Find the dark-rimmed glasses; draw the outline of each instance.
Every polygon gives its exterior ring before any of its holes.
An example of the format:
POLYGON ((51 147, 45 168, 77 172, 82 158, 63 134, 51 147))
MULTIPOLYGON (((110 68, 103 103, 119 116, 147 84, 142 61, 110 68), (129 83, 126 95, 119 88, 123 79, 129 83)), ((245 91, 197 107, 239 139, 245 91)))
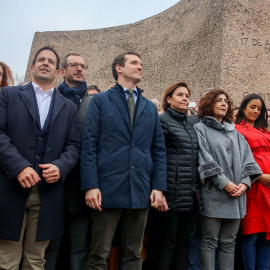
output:
POLYGON ((67 68, 65 67, 70 66, 72 68, 76 69, 80 66, 82 70, 86 70, 88 67, 88 65, 76 63, 69 63, 64 67, 67 68))

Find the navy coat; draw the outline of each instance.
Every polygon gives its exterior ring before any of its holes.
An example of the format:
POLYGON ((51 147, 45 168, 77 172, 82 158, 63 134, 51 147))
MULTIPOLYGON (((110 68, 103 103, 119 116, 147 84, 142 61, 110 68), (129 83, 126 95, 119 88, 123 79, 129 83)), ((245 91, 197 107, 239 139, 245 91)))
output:
POLYGON ((94 96, 91 100, 85 117, 82 148, 81 159, 81 172, 82 190, 87 190, 95 188, 99 188, 102 196, 102 207, 107 208, 117 208, 138 209, 149 208, 149 197, 152 190, 154 189, 166 191, 167 187, 166 180, 166 156, 164 139, 159 118, 156 107, 153 103, 141 95, 142 90, 138 89, 138 98, 136 104, 133 132, 131 130, 128 107, 122 86, 117 85, 107 91, 94 96))
MULTIPOLYGON (((35 168, 35 152, 37 138, 36 133, 36 114, 32 82, 24 86, 8 87, 4 87, 0 94, 0 238, 18 241, 20 236, 24 213, 28 196, 30 189, 25 189, 21 187, 16 177, 19 172, 29 166, 35 168)), ((80 146, 80 137, 78 129, 78 114, 76 106, 70 101, 65 98, 55 90, 55 99, 50 126, 50 130, 46 147, 44 159, 44 163, 51 163, 56 165, 60 169, 61 179, 55 183, 51 184, 47 184, 43 177, 40 186, 42 199, 37 229, 36 241, 40 241, 60 237, 63 233, 64 211, 63 186, 63 182, 69 172, 76 163, 79 156, 80 146)))

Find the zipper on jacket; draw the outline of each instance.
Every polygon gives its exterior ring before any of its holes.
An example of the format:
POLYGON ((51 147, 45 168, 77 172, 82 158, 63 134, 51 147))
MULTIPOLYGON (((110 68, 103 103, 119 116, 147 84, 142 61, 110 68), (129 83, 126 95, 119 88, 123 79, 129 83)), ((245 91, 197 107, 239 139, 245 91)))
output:
POLYGON ((195 208, 194 207, 193 203, 193 199, 194 183, 194 144, 191 136, 189 132, 186 127, 186 121, 183 121, 183 124, 184 128, 186 131, 190 139, 191 144, 192 158, 192 194, 191 207, 192 207, 191 209, 195 208))

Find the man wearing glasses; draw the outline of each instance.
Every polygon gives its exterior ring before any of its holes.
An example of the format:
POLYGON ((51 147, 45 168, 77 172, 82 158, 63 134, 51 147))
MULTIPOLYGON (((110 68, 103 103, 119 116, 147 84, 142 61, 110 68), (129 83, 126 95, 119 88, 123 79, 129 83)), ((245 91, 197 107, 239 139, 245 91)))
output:
MULTIPOLYGON (((89 230, 89 210, 86 206, 84 198, 84 194, 80 191, 80 167, 79 162, 69 174, 65 182, 65 233, 61 243, 68 243, 68 245, 61 245, 59 260, 57 263, 57 257, 60 245, 61 239, 56 239, 50 243, 45 256, 46 261, 45 270, 52 270, 56 269, 56 263, 60 264, 63 269, 65 268, 63 264, 70 264, 65 267, 72 270, 84 270, 85 261, 88 251, 88 239, 87 235, 89 230), (63 258, 68 251, 68 258, 63 258)), ((85 80, 87 66, 83 58, 78 53, 69 53, 62 59, 60 72, 62 73, 64 80, 58 87, 59 92, 64 96, 70 100, 76 105, 80 115, 83 118, 89 102, 91 98, 87 92, 87 84, 85 80), (82 113, 80 110, 84 108, 82 113)))

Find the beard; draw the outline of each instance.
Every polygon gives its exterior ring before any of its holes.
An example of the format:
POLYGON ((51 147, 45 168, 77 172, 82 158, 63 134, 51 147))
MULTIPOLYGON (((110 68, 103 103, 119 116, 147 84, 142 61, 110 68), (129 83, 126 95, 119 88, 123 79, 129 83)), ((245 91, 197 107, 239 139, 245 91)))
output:
MULTIPOLYGON (((65 80, 68 81, 66 82, 72 85, 80 85, 83 81, 84 83, 85 78, 83 76, 80 78, 74 78, 74 77, 70 75, 71 76, 66 76, 65 80)), ((74 75, 76 75, 75 73, 74 75)))

